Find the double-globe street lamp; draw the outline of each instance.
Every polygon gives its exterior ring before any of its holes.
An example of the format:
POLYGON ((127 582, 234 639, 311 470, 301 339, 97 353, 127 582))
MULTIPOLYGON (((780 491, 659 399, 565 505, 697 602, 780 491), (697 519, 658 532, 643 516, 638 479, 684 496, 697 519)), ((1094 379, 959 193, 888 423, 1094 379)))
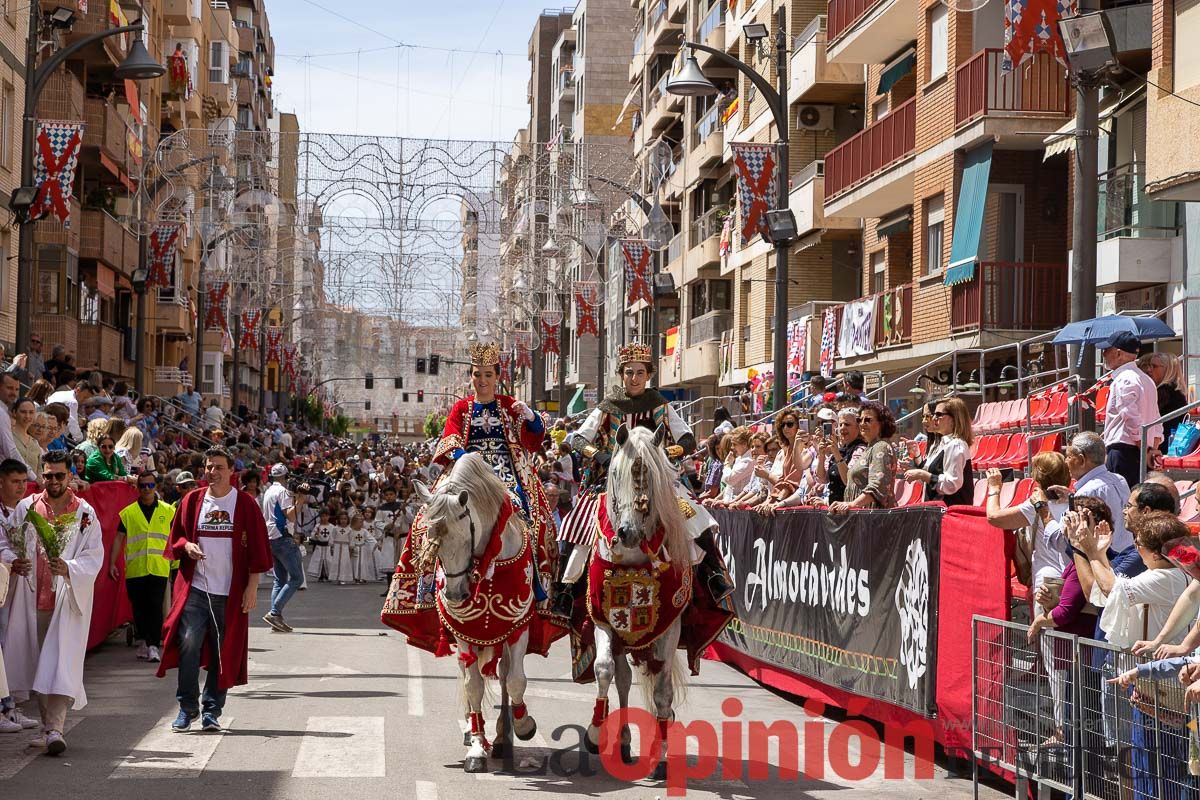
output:
POLYGON ((10 206, 19 223, 16 340, 17 352, 27 352, 32 330, 33 290, 33 238, 28 211, 36 200, 38 187, 34 185, 34 150, 37 131, 37 103, 50 77, 67 59, 89 46, 110 37, 130 33, 137 34, 124 61, 112 71, 115 79, 141 81, 159 78, 166 73, 166 68, 149 54, 139 35, 144 31, 143 21, 98 32, 82 38, 52 54, 40 64, 37 63, 43 25, 61 29, 70 27, 74 20, 73 14, 59 17, 61 10, 46 16, 44 21, 40 3, 31 3, 27 40, 20 185, 11 195, 10 206))
MULTIPOLYGON (((776 70, 778 89, 771 86, 769 80, 745 63, 718 49, 695 42, 683 40, 681 47, 692 51, 679 72, 667 80, 666 92, 682 96, 704 96, 718 94, 718 89, 702 72, 694 54, 698 50, 709 54, 720 64, 733 68, 744 74, 763 96, 772 113, 777 131, 777 203, 781 207, 767 212, 767 225, 776 253, 775 288, 775 325, 773 339, 773 407, 780 410, 788 404, 787 343, 789 269, 788 252, 790 243, 796 239, 796 225, 794 216, 788 207, 788 182, 790 129, 787 90, 788 45, 786 31, 786 10, 779 9, 776 22, 776 70)), ((765 25, 757 23, 744 27, 749 41, 756 45, 770 34, 765 25)))

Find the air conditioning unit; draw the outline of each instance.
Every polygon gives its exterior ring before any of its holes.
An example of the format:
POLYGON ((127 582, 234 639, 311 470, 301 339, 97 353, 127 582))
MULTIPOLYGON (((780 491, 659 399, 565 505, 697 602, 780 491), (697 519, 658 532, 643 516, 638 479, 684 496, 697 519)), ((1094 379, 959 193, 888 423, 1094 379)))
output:
POLYGON ((832 129, 834 120, 834 107, 830 105, 804 105, 799 108, 797 115, 797 125, 802 129, 813 131, 832 129))

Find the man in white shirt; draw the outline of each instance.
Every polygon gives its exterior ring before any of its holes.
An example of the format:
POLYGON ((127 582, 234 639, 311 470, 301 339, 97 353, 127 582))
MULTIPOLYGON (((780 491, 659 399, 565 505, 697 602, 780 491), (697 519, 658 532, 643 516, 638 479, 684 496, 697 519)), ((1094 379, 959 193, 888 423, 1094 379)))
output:
POLYGON ((1092 497, 1102 500, 1108 506, 1113 518, 1113 533, 1111 547, 1118 552, 1133 547, 1133 538, 1125 526, 1124 510, 1130 495, 1130 489, 1124 478, 1108 469, 1105 464, 1105 449, 1104 442, 1099 435, 1093 432, 1081 432, 1073 437, 1065 451, 1066 463, 1076 486, 1074 494, 1081 497, 1092 497))
POLYGON ((284 483, 289 473, 287 467, 280 462, 271 467, 269 475, 270 482, 260 500, 274 562, 274 582, 271 595, 271 608, 262 619, 275 630, 282 633, 290 633, 294 629, 284 621, 282 611, 301 586, 304 580, 302 557, 299 546, 288 527, 295 524, 296 509, 292 494, 284 483))
MULTIPOLYGON (((12 459, 0 460, 0 538, 4 537, 10 528, 19 525, 15 509, 26 494, 28 468, 23 463, 12 459)), ((0 733, 14 733, 38 727, 39 722, 25 715, 16 705, 15 699, 8 693, 3 664, 3 648, 8 621, 8 611, 0 607, 0 685, 0 733)), ((10 576, 10 584, 19 585, 20 576, 10 576)), ((0 565, 0 569, 8 568, 0 565)))
POLYGON ((219 428, 223 425, 225 414, 219 403, 218 398, 213 398, 210 403, 210 406, 206 408, 204 413, 205 419, 210 427, 219 428))
POLYGON ((79 408, 85 403, 98 391, 85 380, 81 379, 75 383, 74 389, 65 389, 52 393, 47 399, 46 404, 59 403, 67 407, 69 411, 67 426, 68 437, 75 443, 83 442, 84 436, 79 425, 79 408))
MULTIPOLYGON (((1106 450, 1106 465, 1109 471, 1124 477, 1129 487, 1137 485, 1141 479, 1141 442, 1142 426, 1158 420, 1157 389, 1152 379, 1135 364, 1141 344, 1136 335, 1126 331, 1114 335, 1103 348, 1102 355, 1105 365, 1111 372, 1111 386, 1106 411, 1103 439, 1106 450)), ((1154 455, 1163 436, 1162 424, 1155 424, 1146 431, 1146 455, 1148 468, 1155 468, 1154 455)))

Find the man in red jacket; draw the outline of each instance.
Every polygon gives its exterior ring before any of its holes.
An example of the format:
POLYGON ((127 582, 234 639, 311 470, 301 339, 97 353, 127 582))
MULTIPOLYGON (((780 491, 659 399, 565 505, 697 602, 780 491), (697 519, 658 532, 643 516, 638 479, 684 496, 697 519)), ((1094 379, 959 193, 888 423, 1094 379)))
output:
POLYGON ((164 677, 167 670, 178 666, 177 698, 181 709, 171 729, 186 732, 200 715, 199 672, 201 665, 208 671, 203 694, 202 730, 221 731, 219 719, 229 688, 248 683, 248 614, 256 606, 258 575, 271 569, 273 562, 263 516, 255 498, 231 486, 233 459, 225 449, 214 447, 206 452, 206 488, 193 490, 182 498, 172 524, 170 540, 164 555, 181 563, 170 613, 165 623, 164 650, 157 676, 164 677))

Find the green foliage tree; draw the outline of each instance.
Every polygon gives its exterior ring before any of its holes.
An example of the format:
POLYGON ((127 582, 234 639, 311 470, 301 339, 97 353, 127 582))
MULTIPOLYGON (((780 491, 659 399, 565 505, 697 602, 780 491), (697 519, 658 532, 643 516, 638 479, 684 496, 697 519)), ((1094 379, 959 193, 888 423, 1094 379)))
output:
POLYGON ((423 428, 426 438, 432 438, 440 436, 445 426, 446 416, 431 412, 426 419, 423 428))

